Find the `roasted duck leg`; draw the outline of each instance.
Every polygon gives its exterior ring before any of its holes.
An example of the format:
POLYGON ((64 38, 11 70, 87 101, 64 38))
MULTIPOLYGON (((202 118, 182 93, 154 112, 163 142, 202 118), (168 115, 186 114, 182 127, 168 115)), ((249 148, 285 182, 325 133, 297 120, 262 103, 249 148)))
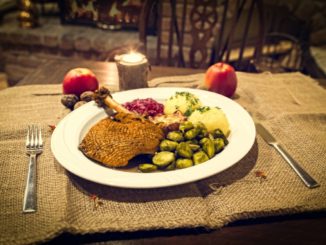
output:
POLYGON ((109 117, 102 120, 92 127, 83 139, 78 148, 88 157, 110 167, 119 167, 126 166, 130 159, 140 154, 154 154, 157 150, 160 140, 165 136, 161 128, 152 122, 136 115, 126 109, 112 98, 108 90, 103 89, 98 91, 96 100, 99 105, 104 105, 117 112, 113 117, 109 117))

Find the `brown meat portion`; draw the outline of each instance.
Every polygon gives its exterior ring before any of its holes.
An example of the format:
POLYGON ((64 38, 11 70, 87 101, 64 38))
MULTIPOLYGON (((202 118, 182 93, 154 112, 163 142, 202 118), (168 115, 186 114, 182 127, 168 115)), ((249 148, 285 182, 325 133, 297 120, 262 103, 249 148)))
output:
POLYGON ((147 120, 134 117, 130 114, 118 113, 115 120, 109 118, 105 118, 92 127, 79 145, 79 149, 88 157, 111 167, 119 167, 126 166, 129 160, 139 154, 154 154, 160 142, 164 135, 162 129, 153 123, 147 120))

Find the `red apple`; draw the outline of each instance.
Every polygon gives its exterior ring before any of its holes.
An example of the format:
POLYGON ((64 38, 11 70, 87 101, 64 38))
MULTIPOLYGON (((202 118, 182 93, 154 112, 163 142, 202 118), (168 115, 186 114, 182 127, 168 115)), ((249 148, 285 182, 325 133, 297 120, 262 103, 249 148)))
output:
POLYGON ((99 83, 94 73, 90 70, 86 68, 75 68, 66 73, 66 74, 63 80, 63 93, 66 94, 74 94, 78 96, 79 97, 83 92, 88 91, 94 91, 99 88, 99 83))
POLYGON ((209 67, 206 72, 205 77, 205 87, 210 91, 218 93, 228 97, 232 97, 234 95, 237 85, 237 79, 236 74, 234 68, 230 65, 225 63, 219 62, 209 67))

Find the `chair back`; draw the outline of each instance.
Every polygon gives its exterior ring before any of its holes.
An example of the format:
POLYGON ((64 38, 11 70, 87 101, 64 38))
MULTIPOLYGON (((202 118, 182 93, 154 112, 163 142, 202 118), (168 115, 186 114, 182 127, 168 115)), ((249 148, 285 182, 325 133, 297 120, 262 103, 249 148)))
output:
POLYGON ((273 5, 266 5, 264 14, 265 30, 262 49, 260 55, 256 59, 254 63, 257 71, 260 72, 268 71, 274 73, 297 71, 303 71, 306 53, 308 49, 308 42, 309 30, 306 23, 296 18, 287 7, 275 4, 273 5))
POLYGON ((298 71, 302 71, 303 57, 303 49, 300 41, 291 35, 283 33, 271 32, 273 33, 269 33, 265 36, 262 53, 259 58, 256 59, 255 65, 258 72, 263 72, 268 71, 273 73, 277 73, 298 71))
MULTIPOLYGON (((140 38, 144 44, 147 56, 152 56, 153 63, 157 65, 164 65, 181 67, 202 68, 206 68, 212 64, 221 61, 236 64, 244 70, 243 66, 239 64, 258 55, 262 41, 263 31, 261 0, 178 0, 162 0, 160 1, 151 1, 152 5, 147 7, 147 11, 157 3, 157 33, 156 37, 146 35, 146 27, 140 29, 140 38), (247 52, 248 45, 251 45, 252 52, 247 52), (254 21, 255 18, 262 21, 254 21)), ((144 24, 146 26, 146 18, 143 18, 144 24)))
POLYGON ((215 44, 212 57, 212 63, 222 61, 231 64, 237 71, 244 71, 255 72, 253 61, 259 57, 261 52, 264 35, 264 17, 262 1, 260 0, 236 0, 227 2, 234 4, 229 11, 232 11, 233 15, 229 22, 223 24, 221 28, 225 30, 220 35, 216 36, 215 44))

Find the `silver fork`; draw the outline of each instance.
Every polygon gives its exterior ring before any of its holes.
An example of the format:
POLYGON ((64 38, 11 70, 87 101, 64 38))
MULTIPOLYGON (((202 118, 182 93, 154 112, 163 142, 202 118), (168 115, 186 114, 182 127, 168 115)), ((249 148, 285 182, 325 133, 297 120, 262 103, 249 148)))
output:
POLYGON ((27 179, 24 197, 23 206, 23 213, 30 213, 36 211, 36 205, 37 201, 36 194, 36 165, 37 155, 41 154, 43 150, 43 146, 42 133, 40 127, 39 129, 36 125, 32 125, 28 127, 26 139, 26 152, 29 156, 29 166, 27 179))

